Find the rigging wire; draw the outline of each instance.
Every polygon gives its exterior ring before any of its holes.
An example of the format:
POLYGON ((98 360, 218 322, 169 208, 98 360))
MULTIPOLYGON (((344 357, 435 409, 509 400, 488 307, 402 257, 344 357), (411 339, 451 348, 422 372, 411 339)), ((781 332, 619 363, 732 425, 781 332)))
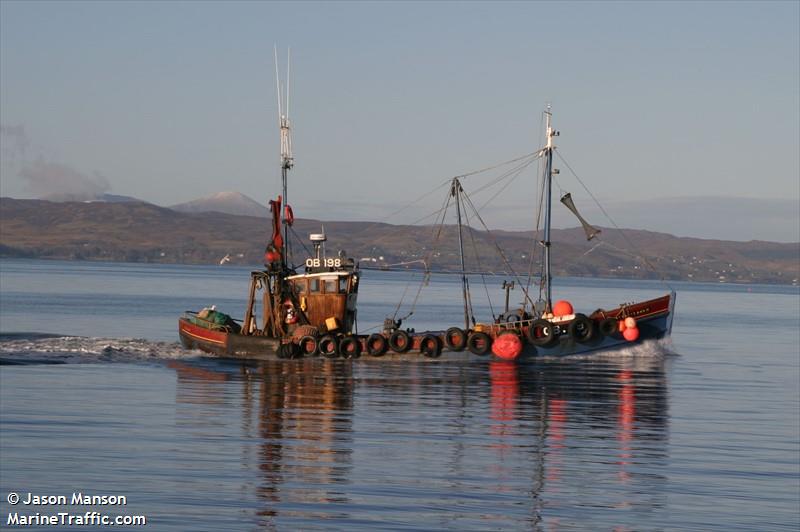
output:
MULTIPOLYGON (((491 230, 489 229, 472 202, 469 196, 465 192, 464 196, 468 205, 470 206, 481 224, 494 245, 503 262, 508 269, 509 273, 511 273, 519 286, 523 286, 521 280, 495 238, 491 230)), ((528 293, 527 289, 523 289, 526 300, 530 301, 533 304, 528 293)))
MULTIPOLYGON (((487 189, 502 181, 512 175, 515 176, 539 157, 537 156, 503 173, 493 180, 485 184, 472 192, 473 196, 477 195, 483 192, 487 189)), ((435 216, 441 213, 441 209, 425 215, 410 223, 407 225, 416 225, 423 221, 435 216)), ((480 207, 482 209, 496 197, 500 193, 498 193, 480 207)), ((425 195, 426 197, 431 194, 430 193, 425 195)), ((537 151, 534 155, 538 155, 537 151)), ((441 186, 434 190, 434 191, 441 187, 441 186)))
POLYGON ((532 157, 537 157, 541 155, 542 150, 540 149, 522 156, 491 166, 470 172, 461 175, 453 176, 460 180, 464 178, 479 174, 484 172, 498 168, 505 165, 520 161, 527 158, 532 157))
POLYGON ((619 227, 592 193, 569 164, 557 150, 556 152, 559 158, 566 166, 606 217, 619 232, 628 245, 639 255, 635 258, 639 258, 653 273, 657 274, 662 282, 672 290, 674 290, 672 286, 666 280, 662 272, 655 268, 639 249, 633 243, 628 237, 626 233, 619 227))
MULTIPOLYGON (((475 256, 478 272, 483 270, 481 263, 477 245, 475 239, 475 231, 473 231, 471 226, 468 212, 465 209, 464 216, 466 219, 466 223, 475 256)), ((493 320, 497 317, 494 312, 486 281, 485 275, 481 272, 482 285, 483 283, 493 320)), ((474 315, 471 298, 471 295, 468 291, 469 308, 473 323, 474 323, 474 315)), ((466 195, 462 189, 460 193, 465 196, 466 195)))
POLYGON ((422 291, 423 287, 428 285, 431 276, 430 265, 431 261, 437 250, 443 232, 444 222, 451 198, 451 194, 448 194, 445 200, 445 204, 442 210, 442 218, 432 243, 431 248, 424 262, 426 268, 423 279, 418 288, 416 295, 409 312, 403 319, 405 319, 413 314, 422 291))
MULTIPOLYGON (((291 232, 294 237, 301 245, 305 251, 308 256, 312 256, 312 253, 305 244, 304 242, 295 231, 293 227, 289 226, 291 232)), ((296 265, 292 267, 296 268, 296 265)))
MULTIPOLYGON (((480 206, 479 210, 482 210, 515 181, 521 174, 526 168, 532 164, 535 159, 531 159, 524 164, 516 168, 513 174, 509 173, 506 177, 510 176, 510 179, 490 198, 480 206)), ((501 182, 498 179, 497 183, 501 182)))
MULTIPOLYGON (((487 189, 490 186, 501 182, 505 179, 510 177, 502 187, 490 198, 477 209, 476 213, 481 211, 499 195, 509 187, 522 173, 530 165, 540 157, 532 157, 519 165, 491 183, 478 189, 477 192, 487 189)), ((490 297, 485 275, 482 272, 481 277, 484 287, 492 316, 494 320, 496 317, 490 297)), ((474 238, 474 232, 470 230, 470 235, 472 240, 473 248, 475 252, 478 271, 483 271, 474 238)), ((467 216, 467 222, 469 226, 468 214, 465 211, 465 216, 467 216)), ((473 195, 476 193, 474 190, 473 195)))
MULTIPOLYGON (((377 225, 379 223, 385 223, 389 219, 410 207, 416 204, 420 201, 430 196, 435 192, 449 184, 449 180, 448 180, 441 183, 441 184, 426 192, 414 200, 402 206, 398 209, 392 212, 385 216, 380 220, 374 223, 373 225, 377 225)), ((427 215, 426 218, 432 215, 427 215)))
MULTIPOLYGON (((406 285, 399 301, 395 310, 393 314, 392 319, 395 320, 398 313, 402 305, 409 288, 411 284, 410 280, 406 285)), ((413 280, 413 275, 412 278, 413 280)))
MULTIPOLYGON (((492 181, 476 189, 472 194, 475 195, 484 191, 495 185, 507 180, 505 184, 490 198, 477 209, 462 187, 460 194, 467 200, 474 213, 480 219, 480 211, 484 208, 516 180, 526 168, 541 156, 542 151, 538 150, 529 156, 516 159, 522 162, 499 176, 492 181)), ((470 224, 469 214, 465 210, 465 216, 477 267, 480 274, 493 320, 497 319, 489 293, 488 286, 475 239, 475 233, 470 224)), ((467 280, 467 303, 473 324, 475 323, 474 312, 468 278, 467 280)), ((522 283, 507 260, 503 257, 506 265, 517 280, 518 284, 522 287, 522 283)), ((480 221, 491 237, 491 233, 481 219, 480 221)), ((499 246, 495 242, 495 246, 500 250, 499 246)))
POLYGON ((472 193, 474 197, 504 180, 510 176, 515 175, 520 171, 530 165, 534 161, 540 158, 540 153, 536 152, 534 156, 509 169, 494 179, 475 189, 472 193))
MULTIPOLYGON (((373 224, 384 223, 388 220, 424 199, 431 196, 437 191, 451 184, 452 178, 449 178, 410 202, 391 212, 373 224)), ((455 177, 462 178, 472 176, 527 159, 532 157, 537 158, 541 155, 541 149, 519 157, 466 173, 455 177)), ((420 221, 436 215, 440 212, 436 211, 427 215, 417 221, 408 225, 415 225, 420 221)))
MULTIPOLYGON (((434 226, 433 242, 431 248, 424 262, 425 266, 424 274, 417 291, 416 295, 409 311, 401 320, 402 321, 413 315, 417 303, 423 287, 427 285, 430 278, 430 262, 440 240, 444 225, 444 221, 451 199, 451 195, 447 194, 444 202, 444 206, 439 210, 442 214, 440 223, 434 226)), ((409 280, 400 301, 397 306, 393 315, 392 319, 395 320, 404 300, 407 291, 411 284, 411 280, 409 280)))
MULTIPOLYGON (((529 291, 533 278, 534 267, 536 263, 536 259, 541 246, 538 245, 540 240, 540 232, 543 210, 545 179, 544 173, 546 167, 544 158, 539 158, 539 162, 537 172, 537 181, 536 188, 538 192, 538 206, 536 211, 535 228, 531 237, 530 258, 527 278, 527 282, 525 286, 525 292, 529 291)), ((546 115, 546 111, 542 111, 540 115, 539 140, 538 145, 544 145, 546 115)), ((538 299, 542 300, 542 295, 544 271, 544 262, 543 257, 544 251, 542 246, 541 252, 542 260, 540 260, 539 277, 539 292, 538 299)))
MULTIPOLYGON (((510 177, 511 178, 503 187, 481 206, 481 210, 514 181, 525 168, 541 157, 543 150, 537 151, 494 165, 460 175, 454 179, 464 178, 482 173, 514 163, 519 163, 493 180, 477 189, 473 194, 478 194, 510 177)), ((438 221, 433 227, 433 244, 423 264, 425 265, 424 275, 408 313, 401 320, 405 319, 413 314, 423 287, 428 284, 431 273, 430 264, 432 258, 438 247, 443 231, 447 211, 450 205, 452 195, 448 194, 441 208, 415 221, 410 225, 416 225, 421 221, 433 217, 438 221)), ((451 183, 452 179, 442 183, 412 202, 389 214, 373 225, 383 222, 451 183)), ((411 281, 410 279, 391 318, 395 320, 405 300, 411 281)), ((462 194, 467 200, 486 231, 493 237, 471 200, 462 189, 462 194)), ((522 284, 508 261, 504 256, 496 241, 493 242, 503 259, 506 266, 514 275, 520 285, 522 284)), ((475 321, 469 287, 469 280, 467 279, 468 308, 474 325, 475 321)), ((488 292, 484 272, 481 275, 493 317, 494 312, 488 292)), ((480 261, 474 239, 474 232, 470 230, 470 235, 476 255, 476 259, 480 270, 480 261)))

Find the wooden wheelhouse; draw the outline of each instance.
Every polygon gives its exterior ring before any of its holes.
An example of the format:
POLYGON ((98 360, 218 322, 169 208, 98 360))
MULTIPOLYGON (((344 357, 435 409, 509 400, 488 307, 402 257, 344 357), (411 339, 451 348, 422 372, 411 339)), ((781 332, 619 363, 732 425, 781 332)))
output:
POLYGON ((301 274, 277 268, 251 272, 251 280, 247 308, 243 322, 242 334, 282 338, 329 332, 348 334, 353 332, 356 322, 356 306, 359 278, 358 268, 353 259, 330 259, 323 256, 320 245, 325 239, 324 235, 312 235, 316 257, 306 260, 306 272, 301 274), (258 302, 262 308, 259 313, 258 302))

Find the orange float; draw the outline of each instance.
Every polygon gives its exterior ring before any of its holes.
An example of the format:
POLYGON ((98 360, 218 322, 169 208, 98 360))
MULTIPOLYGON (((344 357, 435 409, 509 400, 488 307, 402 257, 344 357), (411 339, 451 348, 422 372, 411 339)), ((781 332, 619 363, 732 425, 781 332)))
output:
POLYGON ((559 317, 570 315, 574 313, 573 307, 569 301, 563 300, 559 300, 554 304, 553 308, 553 312, 554 316, 559 317))
POLYGON ((627 341, 632 342, 638 339, 640 334, 638 327, 628 328, 623 332, 623 336, 627 341))
POLYGON ((496 357, 506 360, 514 360, 521 354, 523 347, 522 341, 517 334, 509 332, 507 333, 498 335, 492 344, 491 350, 496 357))

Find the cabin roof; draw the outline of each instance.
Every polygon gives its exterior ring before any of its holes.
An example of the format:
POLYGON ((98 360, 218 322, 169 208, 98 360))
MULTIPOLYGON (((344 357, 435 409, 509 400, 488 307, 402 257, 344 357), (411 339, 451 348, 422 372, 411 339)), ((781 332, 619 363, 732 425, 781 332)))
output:
POLYGON ((334 271, 330 272, 324 272, 301 274, 286 277, 287 280, 294 280, 308 278, 318 278, 341 277, 353 275, 354 272, 348 271, 334 271))

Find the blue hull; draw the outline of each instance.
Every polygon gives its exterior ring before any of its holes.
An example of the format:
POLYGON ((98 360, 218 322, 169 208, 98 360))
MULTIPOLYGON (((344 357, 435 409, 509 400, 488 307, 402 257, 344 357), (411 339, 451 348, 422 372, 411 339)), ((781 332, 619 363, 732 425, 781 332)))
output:
POLYGON ((621 333, 606 336, 598 334, 591 341, 580 343, 568 335, 563 335, 554 345, 543 347, 526 344, 519 358, 521 360, 546 357, 558 357, 585 354, 603 351, 610 351, 627 348, 649 341, 659 340, 669 337, 671 333, 676 295, 674 291, 670 295, 669 305, 667 311, 659 315, 638 319, 637 326, 640 332, 639 338, 632 342, 625 340, 621 333))

